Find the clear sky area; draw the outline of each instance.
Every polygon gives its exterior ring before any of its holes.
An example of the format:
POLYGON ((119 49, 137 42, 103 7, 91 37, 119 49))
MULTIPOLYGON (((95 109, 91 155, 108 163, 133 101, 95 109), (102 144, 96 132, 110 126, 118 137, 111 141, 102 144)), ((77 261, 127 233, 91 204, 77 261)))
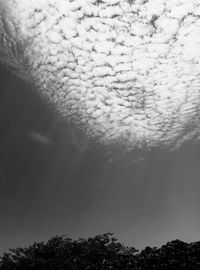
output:
POLYGON ((93 236, 100 233, 113 232, 120 242, 141 249, 148 245, 153 246, 158 246, 177 238, 187 242, 200 240, 200 145, 186 145, 173 152, 169 152, 159 149, 150 152, 143 160, 133 161, 130 157, 115 161, 109 160, 101 153, 90 149, 86 152, 79 152, 72 143, 65 125, 34 93, 30 86, 1 68, 0 73, 0 255, 9 248, 20 246, 26 246, 36 241, 45 241, 54 236, 62 234, 67 234, 74 239, 81 237, 93 236))

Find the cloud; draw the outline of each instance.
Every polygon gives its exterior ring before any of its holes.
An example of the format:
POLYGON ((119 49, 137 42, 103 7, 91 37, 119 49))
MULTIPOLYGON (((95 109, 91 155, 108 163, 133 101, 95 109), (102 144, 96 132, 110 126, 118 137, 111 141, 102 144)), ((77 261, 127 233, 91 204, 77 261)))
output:
MULTIPOLYGON (((56 108, 58 112, 90 141, 106 147, 118 146, 126 151, 144 148, 150 148, 159 146, 176 148, 177 143, 199 138, 200 122, 199 106, 200 94, 199 88, 200 46, 200 32, 198 18, 200 12, 197 0, 191 0, 189 4, 182 0, 158 1, 151 0, 147 1, 125 1, 114 0, 96 4, 96 0, 75 1, 55 0, 51 1, 45 0, 38 9, 32 8, 26 9, 22 8, 19 23, 24 24, 18 28, 24 31, 18 34, 20 44, 23 39, 26 39, 25 62, 24 55, 20 58, 23 65, 28 66, 27 71, 42 97, 56 108), (189 122, 194 126, 191 131, 187 128, 189 122)), ((39 141, 47 141, 41 136, 31 135, 39 141)))
POLYGON ((30 131, 29 136, 32 140, 40 144, 45 145, 49 145, 53 144, 53 140, 52 142, 51 138, 46 135, 42 134, 39 132, 32 130, 34 131, 30 131))

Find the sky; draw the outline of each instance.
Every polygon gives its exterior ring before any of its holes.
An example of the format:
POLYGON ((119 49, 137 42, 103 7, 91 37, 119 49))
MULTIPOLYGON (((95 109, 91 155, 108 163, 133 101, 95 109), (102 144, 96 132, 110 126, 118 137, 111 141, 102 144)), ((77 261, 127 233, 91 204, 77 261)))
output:
POLYGON ((0 255, 12 248, 19 246, 27 246, 36 241, 46 241, 56 235, 66 234, 73 239, 92 236, 100 233, 113 232, 120 242, 141 249, 148 245, 153 246, 159 246, 177 238, 187 242, 200 240, 200 165, 200 145, 186 145, 171 153, 158 149, 151 151, 145 159, 134 163, 129 157, 116 161, 108 161, 103 154, 90 149, 85 153, 79 152, 71 142, 66 125, 58 119, 55 115, 40 99, 34 92, 31 86, 12 75, 1 67, 0 72, 0 228, 0 255))

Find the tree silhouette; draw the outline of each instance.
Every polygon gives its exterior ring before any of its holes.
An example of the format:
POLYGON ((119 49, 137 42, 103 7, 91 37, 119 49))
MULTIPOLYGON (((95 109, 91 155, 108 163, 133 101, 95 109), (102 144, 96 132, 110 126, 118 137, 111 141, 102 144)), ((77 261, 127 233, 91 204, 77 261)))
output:
POLYGON ((83 238, 77 240, 73 240, 66 235, 58 236, 54 237, 45 243, 44 242, 36 243, 28 247, 11 249, 1 257, 0 266, 0 270, 69 270, 200 270, 200 242, 190 243, 191 244, 185 243, 179 240, 175 240, 167 243, 160 248, 152 248, 148 246, 140 252, 133 247, 127 247, 120 243, 114 238, 112 233, 107 233, 102 235, 98 235, 87 239, 83 238))

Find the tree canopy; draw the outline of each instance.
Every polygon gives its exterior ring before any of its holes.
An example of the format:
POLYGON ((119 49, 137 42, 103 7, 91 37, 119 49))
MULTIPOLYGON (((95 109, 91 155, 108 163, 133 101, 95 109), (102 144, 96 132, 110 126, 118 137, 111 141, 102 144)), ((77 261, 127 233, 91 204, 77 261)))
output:
POLYGON ((123 244, 119 243, 112 233, 105 233, 105 234, 94 236, 87 239, 83 238, 77 240, 73 240, 66 235, 58 236, 52 238, 46 243, 42 242, 36 243, 28 247, 10 249, 8 253, 4 253, 0 260, 0 270, 56 270, 139 270, 183 270, 200 270, 200 242, 186 243, 179 240, 175 240, 167 243, 160 248, 153 247, 147 247, 143 250, 139 252, 136 248, 124 246, 123 244))

